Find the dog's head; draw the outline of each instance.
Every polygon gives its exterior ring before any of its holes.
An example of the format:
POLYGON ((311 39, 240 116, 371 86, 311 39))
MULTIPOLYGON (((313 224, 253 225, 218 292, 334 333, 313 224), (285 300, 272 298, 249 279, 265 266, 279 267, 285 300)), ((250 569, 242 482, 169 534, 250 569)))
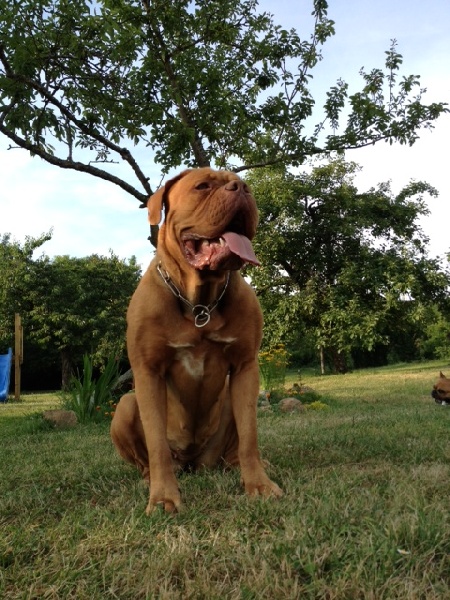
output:
POLYGON ((151 225, 159 225, 165 208, 165 220, 158 237, 158 250, 169 253, 179 264, 183 262, 198 270, 238 270, 246 263, 259 264, 252 247, 251 242, 256 232, 258 215, 255 201, 247 184, 234 173, 226 171, 215 171, 209 168, 202 168, 184 171, 169 181, 150 198, 148 203, 149 219, 151 225))
POLYGON ((447 378, 441 371, 440 376, 437 382, 433 387, 431 394, 437 403, 444 405, 450 405, 450 378, 447 378))

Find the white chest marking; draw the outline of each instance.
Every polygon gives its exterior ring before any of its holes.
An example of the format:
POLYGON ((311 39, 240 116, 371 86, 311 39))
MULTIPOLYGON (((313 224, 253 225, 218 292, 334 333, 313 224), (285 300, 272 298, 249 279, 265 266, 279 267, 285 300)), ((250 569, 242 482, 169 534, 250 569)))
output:
POLYGON ((176 354, 176 360, 180 361, 184 368, 190 376, 196 379, 200 379, 204 374, 204 354, 197 357, 192 354, 189 350, 178 350, 176 354))
POLYGON ((168 342, 167 346, 177 349, 181 349, 190 348, 194 347, 194 344, 187 343, 183 342, 168 342))
POLYGON ((204 373, 204 363, 205 355, 203 352, 197 356, 194 355, 191 349, 193 346, 192 344, 174 343, 170 342, 169 346, 176 348, 175 360, 181 363, 186 372, 194 379, 199 379, 203 377, 204 373))
POLYGON ((221 337, 219 333, 215 333, 213 332, 209 334, 208 333, 207 337, 209 340, 220 343, 229 344, 230 344, 236 341, 236 338, 230 337, 221 337))

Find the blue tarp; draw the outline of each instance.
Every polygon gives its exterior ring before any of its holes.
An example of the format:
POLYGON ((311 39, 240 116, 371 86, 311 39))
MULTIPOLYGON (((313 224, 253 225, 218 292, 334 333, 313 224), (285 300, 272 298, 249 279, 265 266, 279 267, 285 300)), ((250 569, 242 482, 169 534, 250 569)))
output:
POLYGON ((9 390, 10 376, 11 367, 13 354, 12 353, 12 349, 10 348, 7 354, 0 355, 0 402, 5 402, 7 399, 9 390))

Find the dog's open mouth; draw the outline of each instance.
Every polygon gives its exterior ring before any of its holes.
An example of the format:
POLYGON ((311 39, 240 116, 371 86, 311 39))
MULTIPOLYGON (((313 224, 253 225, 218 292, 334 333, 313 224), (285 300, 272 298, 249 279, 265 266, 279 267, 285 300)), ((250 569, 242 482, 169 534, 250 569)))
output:
POLYGON ((434 399, 437 404, 446 405, 450 405, 450 399, 446 397, 442 397, 436 389, 432 389, 431 395, 434 399))
POLYGON ((211 238, 207 238, 199 236, 195 234, 187 234, 182 237, 182 244, 185 257, 190 265, 199 270, 207 269, 212 270, 224 269, 231 270, 236 270, 241 268, 246 262, 257 266, 260 264, 255 254, 250 240, 244 235, 230 231, 222 233, 219 237, 211 238))

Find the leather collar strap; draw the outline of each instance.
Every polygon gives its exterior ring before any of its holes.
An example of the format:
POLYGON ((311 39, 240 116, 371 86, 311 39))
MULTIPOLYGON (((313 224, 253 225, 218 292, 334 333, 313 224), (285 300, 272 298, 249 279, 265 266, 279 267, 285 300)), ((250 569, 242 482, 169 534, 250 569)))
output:
POLYGON ((230 276, 230 272, 228 272, 226 281, 223 290, 218 298, 207 306, 199 304, 194 305, 181 295, 181 293, 175 285, 167 272, 162 267, 161 262, 157 266, 157 270, 164 282, 176 297, 180 299, 184 304, 190 308, 194 318, 194 323, 197 328, 201 328, 207 325, 210 321, 212 312, 217 306, 224 295, 228 286, 230 276))

